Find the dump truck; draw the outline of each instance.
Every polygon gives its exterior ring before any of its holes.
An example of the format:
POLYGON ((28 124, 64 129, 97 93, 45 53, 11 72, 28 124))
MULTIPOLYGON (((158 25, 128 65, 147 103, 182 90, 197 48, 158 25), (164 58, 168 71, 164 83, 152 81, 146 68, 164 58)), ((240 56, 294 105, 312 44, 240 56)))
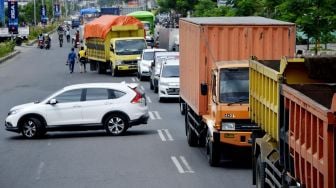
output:
POLYGON ((146 35, 148 36, 152 36, 154 33, 154 27, 155 29, 154 21, 155 17, 154 14, 148 11, 136 11, 128 14, 129 16, 133 16, 141 21, 144 25, 146 31, 146 35))
MULTIPOLYGON (((251 123, 249 115, 248 84, 248 59, 252 56, 260 56, 261 58, 276 59, 284 55, 293 55, 295 51, 295 24, 261 17, 201 17, 199 18, 182 18, 179 23, 180 65, 180 98, 179 102, 181 114, 185 114, 185 126, 188 144, 191 146, 206 146, 208 161, 211 166, 215 166, 219 164, 222 156, 236 153, 229 149, 240 150, 251 150, 251 131, 259 128, 251 123)), ((236 156, 228 156, 232 158, 236 156)))
POLYGON ((280 60, 250 60, 249 72, 250 90, 250 115, 253 122, 258 125, 261 129, 252 133, 253 153, 253 184, 256 184, 258 188, 271 187, 335 188, 336 174, 336 75, 336 57, 323 57, 283 58, 280 60))
POLYGON ((123 72, 137 72, 137 60, 142 52, 142 50, 147 48, 145 38, 145 34, 143 24, 133 16, 122 16, 104 15, 84 25, 84 40, 88 61, 89 61, 91 70, 98 70, 98 74, 105 73, 107 69, 111 69, 111 75, 114 76, 123 72))

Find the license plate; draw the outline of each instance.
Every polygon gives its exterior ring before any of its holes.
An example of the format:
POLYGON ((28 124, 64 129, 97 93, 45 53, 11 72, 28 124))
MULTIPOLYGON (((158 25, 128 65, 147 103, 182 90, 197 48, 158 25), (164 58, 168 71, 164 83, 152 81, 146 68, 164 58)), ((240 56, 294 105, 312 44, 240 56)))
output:
POLYGON ((236 136, 234 134, 226 133, 224 135, 225 138, 234 138, 236 136))

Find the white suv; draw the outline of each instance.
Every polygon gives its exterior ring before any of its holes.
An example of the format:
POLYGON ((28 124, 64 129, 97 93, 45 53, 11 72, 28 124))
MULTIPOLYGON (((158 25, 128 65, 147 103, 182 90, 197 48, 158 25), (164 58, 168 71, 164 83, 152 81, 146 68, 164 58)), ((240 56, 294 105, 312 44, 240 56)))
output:
POLYGON ((137 84, 115 83, 88 83, 68 86, 56 92, 40 102, 30 103, 13 107, 9 112, 5 122, 6 130, 19 133, 28 138, 32 138, 42 136, 48 131, 84 130, 88 130, 105 129, 108 134, 113 135, 122 135, 126 130, 132 126, 147 123, 149 117, 148 112, 148 108, 144 94, 137 89, 137 84))
POLYGON ((144 77, 150 77, 149 70, 154 59, 154 56, 155 52, 163 52, 167 50, 163 49, 144 49, 141 56, 138 60, 138 71, 137 75, 140 80, 143 80, 144 77))
POLYGON ((159 101, 162 101, 163 98, 178 98, 179 96, 180 87, 179 74, 179 60, 170 60, 168 59, 162 64, 158 83, 158 87, 159 101))

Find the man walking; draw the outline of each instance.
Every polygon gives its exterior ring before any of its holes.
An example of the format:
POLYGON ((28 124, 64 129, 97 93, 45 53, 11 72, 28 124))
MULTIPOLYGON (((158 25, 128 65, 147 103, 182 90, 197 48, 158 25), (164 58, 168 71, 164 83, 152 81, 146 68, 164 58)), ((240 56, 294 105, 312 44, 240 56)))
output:
POLYGON ((67 60, 69 64, 70 73, 73 73, 74 69, 74 65, 76 60, 76 53, 74 52, 74 48, 72 48, 70 53, 68 55, 68 60, 67 60))
POLYGON ((80 62, 80 70, 81 74, 83 72, 83 68, 84 68, 84 72, 86 72, 86 53, 84 49, 84 47, 81 47, 80 51, 78 53, 78 58, 80 62))

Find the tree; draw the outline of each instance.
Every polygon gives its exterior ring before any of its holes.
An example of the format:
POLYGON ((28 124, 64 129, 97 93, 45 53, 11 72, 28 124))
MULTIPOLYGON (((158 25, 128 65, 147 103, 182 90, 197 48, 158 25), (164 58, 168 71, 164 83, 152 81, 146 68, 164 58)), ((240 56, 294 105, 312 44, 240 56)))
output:
POLYGON ((213 0, 199 0, 199 2, 195 5, 194 9, 193 16, 200 17, 204 17, 219 16, 223 16, 227 15, 230 9, 230 8, 225 6, 217 7, 217 3, 212 1, 213 0))

